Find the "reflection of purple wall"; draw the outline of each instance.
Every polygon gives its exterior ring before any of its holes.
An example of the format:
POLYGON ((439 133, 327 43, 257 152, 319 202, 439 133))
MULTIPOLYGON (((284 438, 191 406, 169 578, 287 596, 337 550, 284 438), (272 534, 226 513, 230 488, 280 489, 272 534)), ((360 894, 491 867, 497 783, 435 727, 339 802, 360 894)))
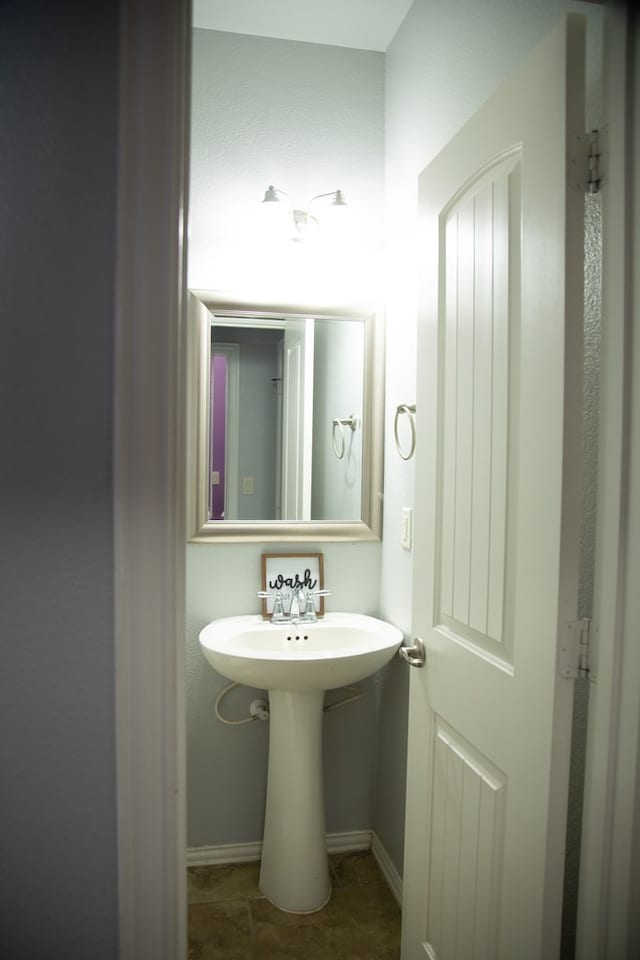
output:
POLYGON ((225 462, 226 432, 226 400, 227 360, 226 356, 213 354, 212 358, 211 371, 211 392, 212 404, 211 427, 211 441, 210 445, 211 457, 210 470, 219 472, 219 484, 211 484, 211 519, 218 520, 224 518, 225 462))

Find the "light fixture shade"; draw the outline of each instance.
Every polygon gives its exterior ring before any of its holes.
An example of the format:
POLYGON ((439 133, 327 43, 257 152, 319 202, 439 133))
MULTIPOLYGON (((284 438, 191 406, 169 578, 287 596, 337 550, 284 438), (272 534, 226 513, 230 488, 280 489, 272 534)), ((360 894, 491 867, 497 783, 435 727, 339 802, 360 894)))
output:
POLYGON ((279 191, 272 185, 269 185, 267 189, 264 194, 263 203, 281 203, 280 198, 278 195, 279 191))
POLYGON ((273 185, 269 185, 265 192, 264 197, 260 205, 260 220, 263 233, 266 240, 281 239, 287 239, 291 235, 292 223, 291 211, 288 202, 283 202, 282 198, 288 196, 273 185))
POLYGON ((286 193, 273 185, 268 185, 261 204, 262 213, 261 218, 266 236, 274 238, 288 237, 298 241, 314 238, 318 229, 329 237, 337 238, 348 211, 348 205, 340 189, 316 195, 309 202, 306 211, 292 208, 286 193), (311 211, 311 206, 321 200, 325 202, 315 207, 313 215, 311 211), (320 207, 321 213, 315 213, 320 207), (281 199, 286 197, 286 203, 281 199))
POLYGON ((331 195, 331 201, 323 205, 318 213, 325 242, 332 245, 337 244, 342 245, 350 241, 351 215, 351 209, 347 203, 341 190, 337 190, 331 195))

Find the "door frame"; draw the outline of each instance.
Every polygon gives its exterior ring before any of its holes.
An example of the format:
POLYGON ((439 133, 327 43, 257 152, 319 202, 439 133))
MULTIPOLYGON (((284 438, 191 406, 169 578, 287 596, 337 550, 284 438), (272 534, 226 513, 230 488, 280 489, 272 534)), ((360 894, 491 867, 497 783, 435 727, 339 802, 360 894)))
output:
POLYGON ((313 335, 315 320, 310 317, 300 317, 296 322, 285 326, 283 351, 282 390, 282 438, 280 473, 281 477, 280 506, 286 520, 311 521, 312 456, 314 345, 313 335), (295 362, 293 373, 291 363, 292 339, 297 358, 303 357, 301 363, 295 362), (296 347, 301 340, 302 347, 296 347))
POLYGON ((119 960, 185 960, 187 939, 186 898, 185 705, 183 670, 185 626, 185 562, 186 524, 184 318, 186 307, 186 259, 191 20, 191 0, 124 0, 121 4, 118 187, 114 379, 114 541, 115 693, 119 927, 119 960))
MULTIPOLYGON (((184 692, 183 680, 185 527, 184 430, 184 310, 188 165, 191 11, 190 0, 122 0, 118 259, 116 316, 114 450, 115 624, 120 960, 184 960, 186 953, 186 874, 184 692)), ((607 361, 624 373, 602 400, 606 440, 618 445, 620 472, 602 456, 596 593, 600 632, 615 641, 600 650, 598 701, 590 719, 579 922, 579 933, 591 925, 593 957, 614 956, 619 935, 637 944, 640 920, 625 910, 638 877, 629 862, 631 848, 639 849, 638 780, 623 776, 629 756, 637 759, 640 745, 637 710, 632 694, 639 673, 632 626, 639 620, 637 584, 640 578, 640 397, 631 391, 632 364, 639 373, 640 289, 632 301, 630 218, 635 215, 635 238, 640 238, 638 196, 634 213, 613 222, 618 246, 605 255, 604 289, 625 291, 614 308, 607 361), (596 887, 605 906, 586 923, 596 887), (625 617, 604 605, 611 588, 625 617), (604 572, 611 557, 616 560, 613 581, 604 572), (622 932, 615 928, 625 916, 622 932)), ((617 161, 625 176, 609 186, 613 214, 626 206, 632 175, 622 129, 612 121, 609 144, 611 176, 617 161)), ((623 11, 609 7, 606 29, 609 71, 625 60, 627 29, 623 11)), ((622 89, 628 89, 626 77, 616 74, 622 89)))
POLYGON ((640 621, 640 605, 637 586, 640 579, 640 372, 640 286, 633 270, 633 250, 640 240, 640 206, 637 168, 640 156, 640 131, 629 122, 640 92, 640 67, 632 62, 630 42, 639 50, 640 28, 636 21, 635 34, 624 4, 609 4, 605 16, 603 169, 602 198, 603 236, 602 339, 601 350, 598 492, 592 645, 592 681, 590 688, 578 906, 576 955, 585 960, 613 960, 618 957, 636 956, 640 950, 640 921, 631 900, 640 887, 640 810, 640 717, 638 707, 640 660, 637 638, 640 621), (630 207, 629 198, 635 198, 635 210, 630 207))
MULTIPOLYGON (((224 511, 226 517, 237 518, 239 462, 239 385, 240 345, 236 343, 228 343, 222 342, 213 347, 211 357, 224 355, 227 360, 227 369, 225 415, 226 424, 225 433, 225 472, 224 511)), ((210 397, 207 407, 211 410, 212 402, 210 397)), ((211 437, 211 426, 209 430, 211 437)))

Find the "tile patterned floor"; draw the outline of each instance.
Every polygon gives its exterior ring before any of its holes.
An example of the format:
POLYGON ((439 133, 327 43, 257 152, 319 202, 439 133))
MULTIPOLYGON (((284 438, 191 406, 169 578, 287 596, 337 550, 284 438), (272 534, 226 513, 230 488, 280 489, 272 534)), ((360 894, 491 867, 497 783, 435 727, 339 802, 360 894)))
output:
POLYGON ((189 908, 189 960, 400 960, 400 909, 388 888, 371 853, 367 852, 331 855, 332 896, 327 906, 317 913, 305 915, 288 914, 272 906, 261 894, 258 888, 259 863, 209 867, 191 867, 188 871, 189 908))

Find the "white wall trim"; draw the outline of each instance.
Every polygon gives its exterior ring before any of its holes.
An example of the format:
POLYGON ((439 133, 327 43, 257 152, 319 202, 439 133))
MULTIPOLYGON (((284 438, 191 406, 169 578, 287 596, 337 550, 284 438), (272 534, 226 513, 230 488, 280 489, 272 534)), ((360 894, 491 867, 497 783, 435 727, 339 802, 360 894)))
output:
MULTIPOLYGON (((187 866, 193 866, 221 865, 231 863, 250 862, 262 859, 262 841, 256 841, 247 843, 231 844, 223 844, 190 848, 187 853, 187 866)), ((331 834, 327 834, 327 847, 329 854, 362 850, 369 850, 372 846, 372 830, 363 830, 331 834)))
POLYGON ((372 852, 389 887, 400 907, 402 908, 402 897, 403 887, 402 878, 377 834, 374 832, 372 836, 371 848, 372 852))
POLYGON ((186 954, 186 912, 183 646, 184 642, 184 571, 185 555, 182 333, 181 317, 184 282, 185 197, 190 35, 189 0, 123 0, 121 7, 117 265, 114 438, 115 676, 118 825, 119 960, 183 960, 186 954))
POLYGON ((262 851, 262 841, 256 841, 234 844, 223 844, 194 847, 187 849, 187 867, 202 866, 217 866, 234 863, 253 862, 261 859, 262 851))
MULTIPOLYGON (((342 853, 371 849, 373 854, 388 885, 398 904, 402 907, 402 879, 380 839, 374 831, 363 830, 329 834, 327 836, 327 848, 329 854, 342 853)), ((261 860, 262 846, 261 841, 247 843, 214 845, 190 848, 187 853, 187 866, 216 866, 234 863, 251 862, 261 860)))
POLYGON ((372 844, 372 830, 363 830, 329 834, 327 836, 327 846, 329 854, 344 853, 370 849, 372 844))

